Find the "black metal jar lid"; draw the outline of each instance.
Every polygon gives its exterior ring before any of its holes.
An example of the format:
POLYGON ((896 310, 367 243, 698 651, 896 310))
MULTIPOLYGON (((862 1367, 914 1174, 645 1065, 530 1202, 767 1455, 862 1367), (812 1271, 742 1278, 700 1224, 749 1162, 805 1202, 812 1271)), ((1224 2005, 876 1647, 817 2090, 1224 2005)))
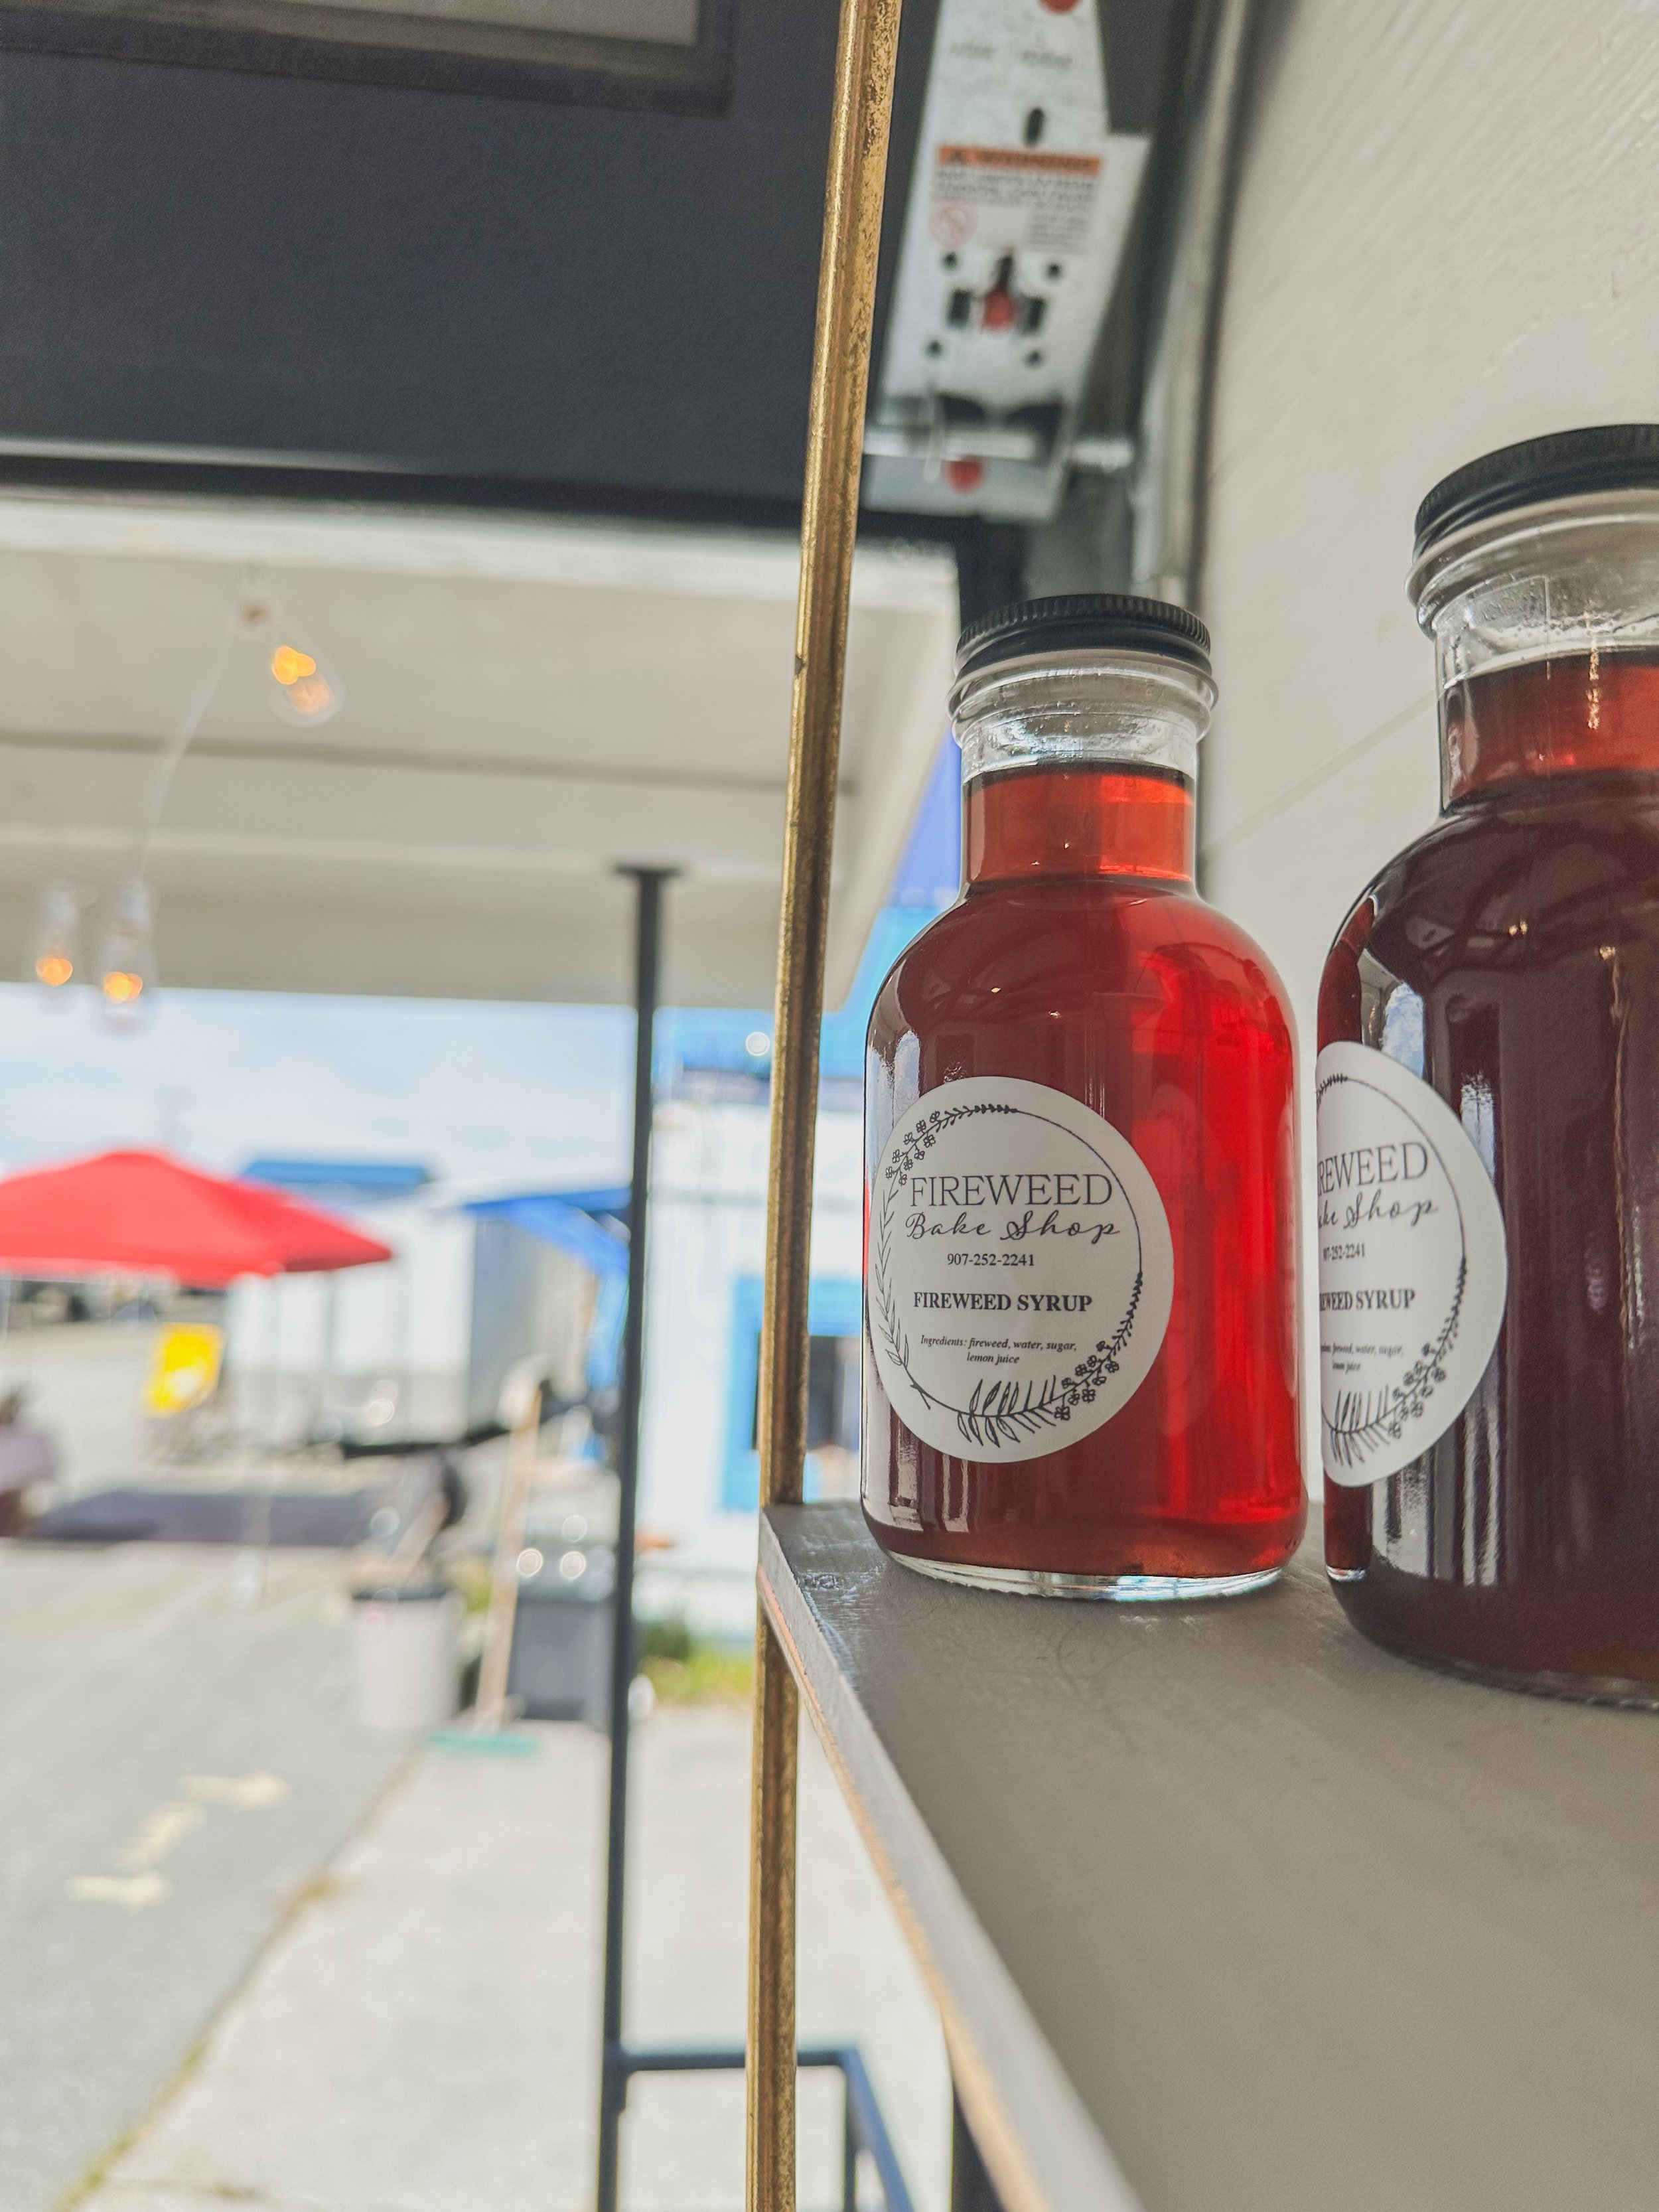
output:
POLYGON ((1482 456, 1442 479, 1422 501, 1415 518, 1414 563, 1459 531, 1512 511, 1571 495, 1659 486, 1659 424, 1632 423, 1574 429, 1518 442, 1482 456))
POLYGON ((1170 603, 1121 594, 1097 593, 1048 597, 1006 605, 967 625, 957 647, 956 672, 957 678, 995 664, 1038 654, 1079 650, 1113 650, 1155 654, 1210 673, 1209 635, 1203 623, 1188 610, 1170 603))

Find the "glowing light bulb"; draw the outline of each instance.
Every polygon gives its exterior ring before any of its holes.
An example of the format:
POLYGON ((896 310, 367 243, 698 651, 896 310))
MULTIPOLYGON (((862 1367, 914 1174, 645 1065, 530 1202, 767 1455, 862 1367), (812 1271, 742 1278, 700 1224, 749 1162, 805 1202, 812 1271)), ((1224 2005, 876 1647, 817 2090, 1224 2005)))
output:
POLYGON ((344 703, 344 686, 340 673, 295 628, 273 594, 262 586, 251 588, 239 608, 237 620, 244 635, 257 644, 263 671, 263 686, 268 704, 281 721, 305 727, 316 726, 332 719, 344 703))
POLYGON ((132 1027, 143 1018, 155 997, 154 896, 147 883, 135 877, 118 884, 113 896, 100 965, 102 1000, 106 1018, 118 1026, 132 1027))
POLYGON ((307 726, 316 726, 332 719, 344 702, 339 676, 325 672, 315 654, 292 642, 281 640, 271 649, 266 660, 268 700, 281 720, 307 726))
POLYGON ((31 947, 29 970, 52 1001, 63 1005, 64 988, 75 979, 80 963, 79 936, 80 896, 72 884, 60 881, 46 884, 41 894, 31 947))

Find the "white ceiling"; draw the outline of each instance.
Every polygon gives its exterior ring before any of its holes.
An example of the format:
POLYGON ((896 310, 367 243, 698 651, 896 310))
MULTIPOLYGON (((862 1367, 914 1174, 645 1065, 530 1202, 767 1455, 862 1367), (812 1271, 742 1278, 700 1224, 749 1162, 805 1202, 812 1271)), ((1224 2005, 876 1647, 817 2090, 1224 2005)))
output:
MULTIPOLYGON (((159 969, 162 985, 554 1000, 626 999, 631 890, 613 873, 625 861, 682 867, 668 907, 665 998, 679 1004, 767 1005, 772 991, 798 559, 793 541, 741 533, 488 516, 10 495, 0 499, 0 974, 21 974, 40 884, 66 876, 94 901, 132 869, 166 753, 213 682, 198 729, 168 787, 145 870, 159 896, 159 969), (250 632, 240 612, 252 601, 343 688, 343 709, 321 726, 295 727, 270 709, 270 630, 250 632)), ((941 736, 957 599, 953 562, 939 550, 897 546, 861 551, 855 566, 830 952, 830 1003, 843 996, 906 836, 941 736)))

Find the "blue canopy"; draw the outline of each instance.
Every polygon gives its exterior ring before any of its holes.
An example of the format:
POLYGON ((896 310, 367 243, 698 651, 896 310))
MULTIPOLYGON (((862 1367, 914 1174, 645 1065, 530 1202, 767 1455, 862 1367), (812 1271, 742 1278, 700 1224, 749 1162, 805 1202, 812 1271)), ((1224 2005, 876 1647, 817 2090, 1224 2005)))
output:
POLYGON ((432 1180, 430 1170, 422 1163, 353 1159, 260 1158, 250 1160, 241 1171, 242 1179, 291 1191, 364 1201, 404 1197, 422 1188, 432 1180))
POLYGON ((504 1198, 471 1201, 465 1211, 480 1217, 507 1219, 532 1236, 569 1252, 602 1279, 613 1275, 626 1278, 629 1244, 624 1235, 595 1219, 590 1212, 562 1196, 550 1194, 526 1194, 504 1198))
POLYGON ((622 1336, 627 1306, 628 1235, 607 1220, 625 1210, 629 1193, 624 1188, 567 1194, 534 1193, 471 1202, 465 1210, 479 1217, 507 1219, 526 1232, 570 1253, 597 1276, 599 1287, 589 1336, 586 1375, 590 1389, 614 1388, 618 1381, 622 1336))

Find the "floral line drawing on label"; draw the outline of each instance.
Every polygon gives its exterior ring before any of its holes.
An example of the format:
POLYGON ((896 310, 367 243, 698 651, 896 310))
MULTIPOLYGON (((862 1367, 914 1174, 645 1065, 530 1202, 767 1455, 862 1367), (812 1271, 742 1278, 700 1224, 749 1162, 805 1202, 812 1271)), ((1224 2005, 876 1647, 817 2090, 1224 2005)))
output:
POLYGON ((1022 1081, 977 1079, 940 1087, 959 1098, 914 1111, 891 1138, 877 1174, 867 1266, 870 1324, 878 1365, 902 1419, 937 1447, 991 1459, 1022 1459, 1062 1448, 1110 1418, 1145 1378, 1166 1328, 1173 1276, 1167 1222, 1146 1169, 1117 1132, 1074 1099, 1022 1081), (932 1359, 918 1358, 908 1306, 922 1313, 987 1311, 1010 1318, 1007 1335, 921 1338, 932 1359), (1018 1268, 1018 1285, 975 1290, 940 1287, 945 1270, 957 1266, 1018 1268), (945 1154, 957 1172, 919 1172, 936 1146, 955 1134, 945 1154), (1160 1232, 1148 1252, 1142 1216, 1160 1232), (1013 1371, 976 1373, 974 1363, 1013 1371), (1104 1298, 1108 1319, 1091 1313, 1104 1298))
MULTIPOLYGON (((1042 1428, 1069 1421, 1077 1404, 1094 1402, 1099 1383, 1120 1372, 1121 1356, 1132 1334, 1144 1287, 1145 1267, 1137 1268, 1125 1316, 1111 1339, 1097 1341, 1093 1353, 1068 1374, 1051 1373, 1039 1384, 1035 1379, 997 1384, 988 1377, 976 1382, 966 1407, 957 1407, 929 1393, 912 1370, 908 1338, 903 1329, 891 1281, 892 1217, 896 1208, 898 1178, 890 1171, 882 1200, 872 1273, 882 1332, 891 1360, 906 1376, 923 1402, 953 1414, 964 1441, 975 1443, 1006 1443, 1033 1435, 1042 1428)), ((1012 1109, 986 1107, 957 1109, 963 1114, 1012 1109)))
POLYGON ((1408 1421, 1420 1419, 1436 1389, 1446 1381, 1446 1361, 1456 1336, 1468 1276, 1467 1262, 1460 1263, 1450 1310, 1434 1343, 1424 1343, 1420 1356, 1398 1384, 1388 1387, 1382 1408, 1372 1411, 1374 1393, 1348 1390, 1339 1394, 1332 1417, 1325 1422, 1328 1455, 1343 1468, 1358 1468, 1387 1443, 1400 1439, 1408 1421))

